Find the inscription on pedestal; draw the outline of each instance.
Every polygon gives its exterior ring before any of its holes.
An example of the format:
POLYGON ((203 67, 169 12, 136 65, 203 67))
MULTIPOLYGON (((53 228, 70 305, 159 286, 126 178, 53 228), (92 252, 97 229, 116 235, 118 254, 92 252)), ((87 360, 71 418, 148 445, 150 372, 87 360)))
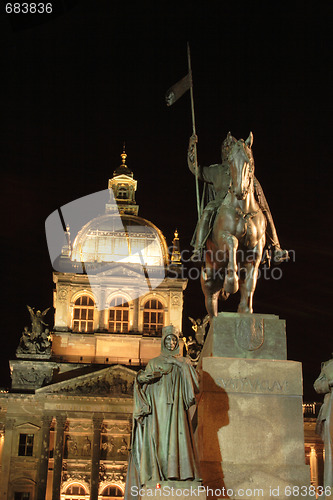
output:
POLYGON ((251 359, 229 358, 208 357, 203 359, 200 369, 202 370, 202 380, 201 389, 216 392, 223 390, 227 393, 261 394, 284 395, 302 395, 302 375, 300 363, 278 360, 259 360, 251 359))
POLYGON ((264 393, 266 392, 271 393, 282 393, 287 391, 288 387, 288 381, 286 380, 260 379, 242 378, 217 378, 216 381, 217 385, 218 385, 224 389, 229 390, 231 389, 234 392, 249 392, 253 393, 257 392, 264 393))

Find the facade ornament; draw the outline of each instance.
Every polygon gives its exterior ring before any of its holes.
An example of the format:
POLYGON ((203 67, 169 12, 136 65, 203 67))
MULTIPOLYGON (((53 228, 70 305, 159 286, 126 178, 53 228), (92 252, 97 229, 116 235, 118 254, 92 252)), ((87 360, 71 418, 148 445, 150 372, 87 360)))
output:
POLYGON ((173 293, 171 296, 171 305, 174 306, 180 306, 181 304, 181 299, 182 297, 180 293, 173 293))

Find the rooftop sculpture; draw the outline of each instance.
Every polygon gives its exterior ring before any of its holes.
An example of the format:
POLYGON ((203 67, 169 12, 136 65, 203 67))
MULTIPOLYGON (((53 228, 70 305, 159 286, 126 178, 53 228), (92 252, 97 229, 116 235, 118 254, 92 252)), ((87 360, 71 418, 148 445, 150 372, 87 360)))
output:
POLYGON ((17 358, 27 357, 31 357, 31 355, 42 355, 48 357, 51 355, 51 342, 49 329, 44 329, 48 324, 44 322, 44 318, 49 310, 50 308, 45 309, 42 313, 40 310, 34 311, 34 309, 27 305, 31 320, 31 332, 26 325, 20 339, 19 345, 16 351, 17 358))

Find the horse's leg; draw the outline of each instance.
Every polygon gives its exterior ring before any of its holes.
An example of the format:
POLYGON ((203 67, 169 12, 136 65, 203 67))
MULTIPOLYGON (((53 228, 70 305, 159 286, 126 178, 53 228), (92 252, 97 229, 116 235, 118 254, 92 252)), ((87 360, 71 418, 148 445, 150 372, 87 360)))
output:
MULTIPOLYGON (((222 233, 223 243, 228 249, 228 265, 226 271, 223 288, 224 288, 225 292, 233 294, 237 292, 239 287, 238 280, 237 272, 238 268, 237 267, 236 254, 238 246, 238 241, 236 237, 231 234, 227 232, 223 231, 222 233)), ((222 246, 219 247, 222 248, 222 246)))
POLYGON ((253 258, 246 260, 243 264, 243 269, 245 272, 245 278, 240 280, 240 289, 241 299, 238 308, 238 313, 253 313, 253 296, 256 286, 259 266, 262 258, 262 255, 265 242, 265 235, 258 243, 253 250, 253 258))
POLYGON ((218 299, 220 291, 222 288, 222 279, 219 272, 215 271, 212 267, 202 268, 201 273, 201 284, 203 292, 205 296, 205 303, 207 312, 211 318, 218 315, 218 299))

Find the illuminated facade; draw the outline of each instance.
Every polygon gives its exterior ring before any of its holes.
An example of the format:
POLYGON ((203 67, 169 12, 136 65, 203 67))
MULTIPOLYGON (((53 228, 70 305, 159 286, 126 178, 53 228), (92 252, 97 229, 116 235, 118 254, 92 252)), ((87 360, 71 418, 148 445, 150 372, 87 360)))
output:
POLYGON ((54 275, 54 328, 52 334, 52 348, 50 354, 34 354, 28 351, 17 351, 17 359, 10 361, 12 392, 0 394, 0 451, 1 461, 0 500, 107 500, 123 497, 131 430, 134 378, 138 369, 160 353, 160 339, 162 327, 171 323, 181 331, 182 324, 183 293, 187 281, 180 276, 180 259, 178 237, 176 233, 170 258, 165 238, 161 231, 151 222, 138 216, 138 207, 135 202, 136 181, 125 162, 127 155, 123 152, 121 165, 115 171, 108 184, 110 199, 105 208, 105 213, 85 224, 71 244, 68 228, 64 247, 54 275))
POLYGON ((311 485, 317 487, 323 485, 324 459, 324 447, 323 442, 320 437, 315 431, 316 427, 316 421, 321 405, 320 403, 303 403, 304 425, 305 453, 306 460, 306 464, 310 465, 311 481, 311 485))
POLYGON ((175 263, 175 250, 171 256, 172 277, 168 272, 170 260, 166 241, 161 231, 151 222, 138 216, 138 207, 135 202, 135 192, 137 185, 132 172, 125 163, 126 154, 122 153, 122 163, 109 181, 110 202, 106 204, 104 214, 89 221, 78 233, 71 248, 64 249, 60 264, 67 272, 54 272, 55 289, 54 294, 55 320, 53 338, 53 355, 59 359, 74 362, 122 363, 134 365, 145 363, 152 357, 159 354, 159 338, 163 326, 172 324, 181 331, 182 325, 183 291, 187 280, 175 277, 180 264, 179 256, 175 263), (76 272, 84 267, 85 272, 76 272))
MULTIPOLYGON (((110 202, 106 204, 105 213, 84 225, 71 245, 69 234, 60 259, 63 270, 54 271, 54 301, 55 315, 51 355, 22 354, 10 362, 12 381, 12 392, 0 394, 0 500, 114 500, 123 496, 127 466, 127 457, 131 431, 134 378, 138 369, 160 352, 160 332, 164 325, 172 324, 182 330, 183 291, 187 283, 177 273, 180 268, 179 240, 176 232, 170 259, 164 236, 154 224, 138 216, 138 207, 135 202, 136 181, 125 163, 126 156, 123 152, 122 163, 109 181, 110 202), (161 276, 161 269, 164 277, 155 288, 151 287, 161 276)), ((315 433, 315 426, 318 404, 303 405, 306 459, 311 471, 311 483, 315 486, 322 485, 323 465, 323 443, 315 433)))

